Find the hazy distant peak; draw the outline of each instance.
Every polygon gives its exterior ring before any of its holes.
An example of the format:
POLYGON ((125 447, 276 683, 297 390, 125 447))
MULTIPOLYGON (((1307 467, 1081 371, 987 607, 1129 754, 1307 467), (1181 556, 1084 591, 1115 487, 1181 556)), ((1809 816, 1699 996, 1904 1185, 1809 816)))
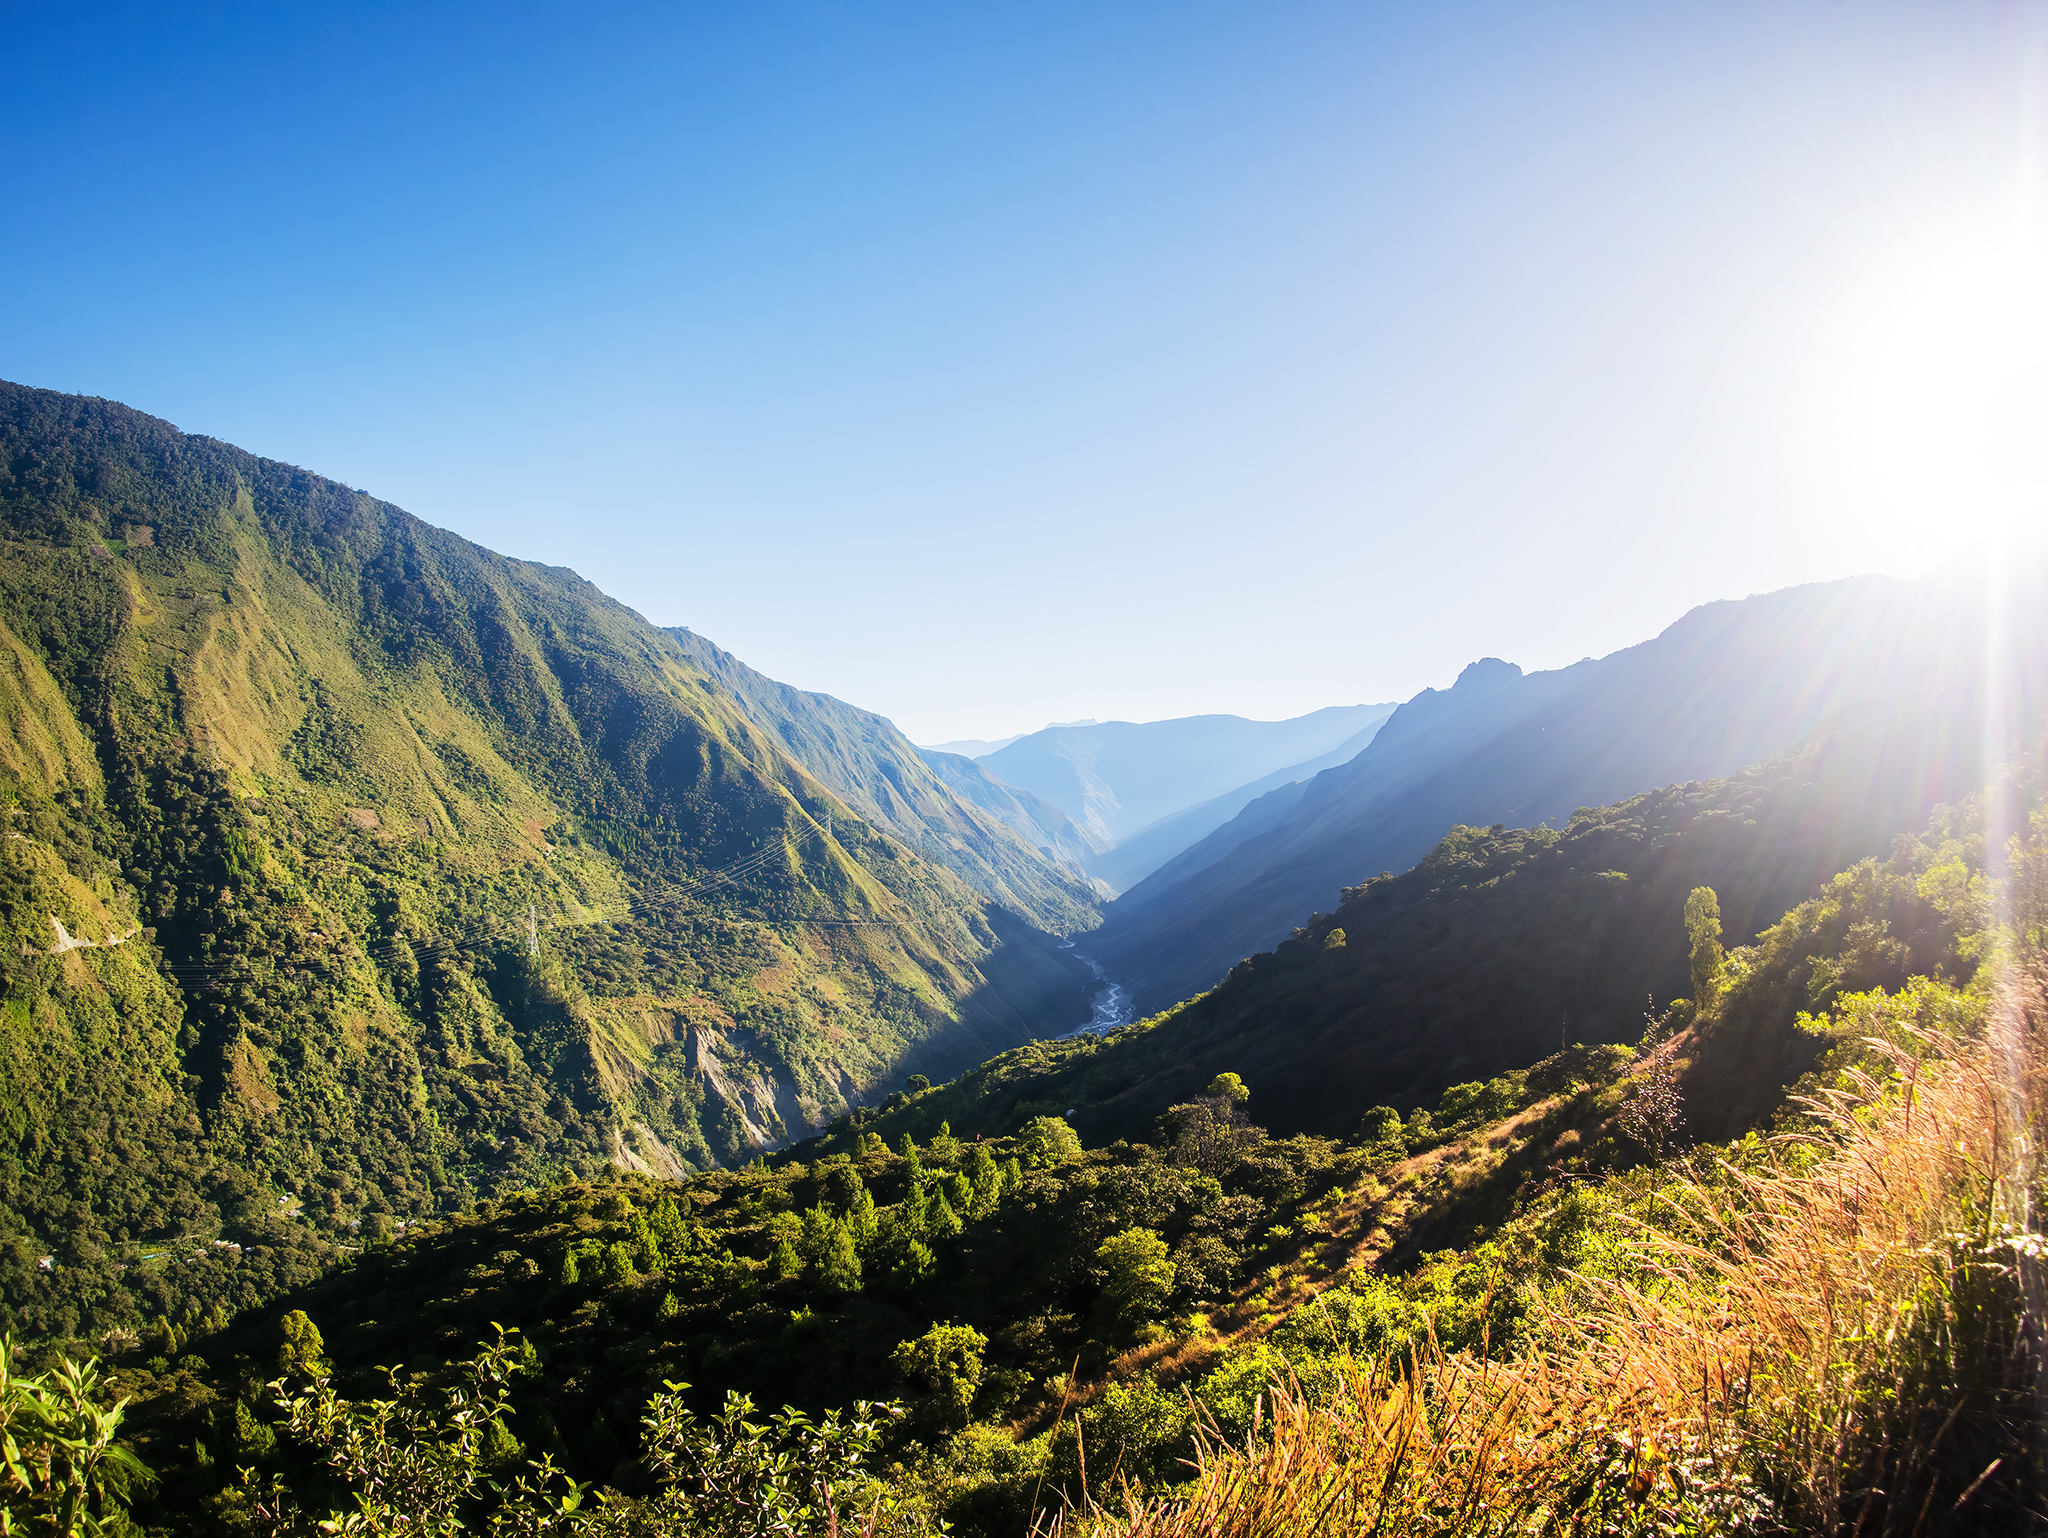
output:
POLYGON ((1454 691, 1471 694, 1489 692, 1521 678, 1524 672, 1520 666, 1495 657, 1484 657, 1470 664, 1462 670, 1452 687, 1454 691))
POLYGON ((984 766, 1003 781, 1048 800, 1107 849, 1135 833, 1279 770, 1324 755, 1387 716, 1387 706, 1356 705, 1323 709, 1280 722, 1256 722, 1234 715, 1216 714, 1140 723, 1121 721, 1055 724, 980 758, 984 766))
POLYGON ((1015 734, 1008 737, 992 740, 964 739, 938 744, 916 744, 922 751, 953 754, 972 759, 979 758, 997 751, 1020 739, 1023 734, 1015 734))

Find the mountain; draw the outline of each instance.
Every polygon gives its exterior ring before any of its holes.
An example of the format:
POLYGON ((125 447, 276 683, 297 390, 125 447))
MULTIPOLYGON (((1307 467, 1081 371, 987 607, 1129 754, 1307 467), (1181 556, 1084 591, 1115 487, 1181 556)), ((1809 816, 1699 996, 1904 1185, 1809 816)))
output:
POLYGON ((1294 772, 1369 734, 1390 712, 1391 706, 1331 707, 1285 721, 1257 722, 1230 715, 1208 715, 1145 723, 1116 722, 1055 725, 1018 739, 979 760, 989 773, 1058 807, 1105 851, 1206 803, 1212 803, 1277 772, 1294 772))
MULTIPOLYGON (((958 800, 988 813, 1034 847, 1046 859, 1056 861, 1078 873, 1085 873, 1088 860, 1098 852, 1098 842, 1048 801, 996 779, 976 761, 957 754, 920 749, 925 764, 958 800)), ((1098 899, 1115 895, 1090 877, 1086 877, 1098 899)), ((1094 922, 1099 922, 1099 912, 1089 915, 1094 922)))
POLYGON ((995 740, 963 739, 939 744, 919 745, 926 751, 962 756, 972 759, 981 757, 1005 747, 1018 740, 1022 733, 995 740))
POLYGON ((1848 708, 1800 747, 1723 780, 1673 785, 1573 815, 1566 829, 1455 826, 1408 872, 1364 880, 1274 948, 1240 962, 1211 990, 1140 1024, 1079 1045, 1036 1043, 977 1069, 897 1115, 863 1124, 887 1137, 930 1130, 943 1118, 960 1132, 1005 1133, 1037 1114, 1063 1115, 1089 1143, 1149 1136, 1156 1117, 1229 1071, 1253 1087, 1256 1119, 1275 1132, 1343 1136, 1371 1106, 1428 1106, 1453 1082, 1485 1080, 1576 1043, 1632 1043, 1643 1033, 1646 1000, 1666 1004, 1689 991, 1686 898, 1700 885, 1716 890, 1727 943, 1747 944, 1808 898, 1815 912, 1784 953, 1793 984, 1757 1044, 1727 1050, 1728 1064, 1692 1112, 1697 1135, 1726 1136, 1752 1121, 1805 1066, 1792 1009, 1823 1009, 1837 991, 1897 985, 1947 957, 1942 871, 1981 858, 1982 834, 1961 841, 1950 817, 1915 839, 1934 809, 1982 787, 1990 742, 2042 727, 2038 707, 1991 728, 1975 700, 1848 708), (1832 973, 1797 970, 1819 951, 1851 957, 1832 973), (1890 853, 1901 880, 1851 868, 1890 853))
POLYGON ((359 1223, 408 1218, 609 1162, 670 1173, 741 1160, 919 1072, 942 1076, 1086 1015, 1091 978, 1045 929, 1087 922, 1086 887, 992 818, 947 796, 904 742, 859 713, 776 687, 645 621, 569 571, 501 557, 349 488, 98 399, 0 385, 0 899, 0 1320, 33 1333, 60 1331, 127 1288, 159 1311, 225 1309, 326 1265, 359 1223), (234 1273, 159 1264, 167 1243, 241 1243, 234 1273))
MULTIPOLYGON (((1426 690, 1394 712, 1367 748, 1348 762, 1263 798, 1121 895, 1088 945, 1093 955, 1128 983, 1140 1008, 1152 1011, 1210 986, 1237 960, 1277 944, 1306 913, 1333 905, 1341 888, 1373 872, 1407 870, 1454 824, 1563 825, 1577 807, 1610 803, 1653 786, 1724 776, 1801 741, 1831 714, 1861 702, 1980 698, 1986 675, 1987 572, 1967 563, 1914 584, 1870 576, 1696 608, 1652 641, 1565 669, 1532 674, 1492 657, 1470 665, 1449 691, 1426 690)), ((2033 565, 2004 575, 2021 586, 2007 606, 2025 633, 2003 643, 2022 670, 2040 667, 2042 576, 2033 565)))
MULTIPOLYGON (((1146 1029, 1018 1047, 952 1085, 916 1088, 783 1155, 670 1183, 627 1171, 501 1198, 402 1233, 371 1233, 349 1267, 224 1318, 117 1317, 61 1351, 96 1363, 154 1480, 94 1509, 168 1537, 243 1529, 253 1480, 289 1529, 425 1529, 458 1498, 481 1527, 581 1536, 632 1530, 666 1538, 825 1538, 849 1511, 894 1537, 1018 1538, 1075 1509, 1095 1534, 1471 1533, 1483 1499, 1488 1531, 1639 1530, 1644 1509, 1701 1533, 1784 1532, 1904 1531, 1924 1511, 1972 1508, 1971 1532, 2039 1532, 2039 1376, 2026 1293, 2043 1181, 2025 1126, 2040 1123, 2048 837, 2038 759, 1987 797, 1971 794, 1768 925, 1756 946, 1703 962, 1700 1004, 1672 1010, 1642 1045, 1554 1049, 1398 1115, 1378 1106, 1342 1136, 1275 1136, 1257 1123, 1278 1102, 1263 1079, 1204 1082, 1133 1140, 1085 1149, 1054 1095, 1107 1088, 1146 1029), (1702 1145, 1713 1081, 1733 1066, 1778 1136, 1702 1145), (1742 1460, 1741 1484, 1696 1461, 1629 1458, 1614 1429, 1679 1450, 1717 1422, 1717 1457, 1742 1460), (1728 1363, 1774 1388, 1726 1416, 1728 1363), (1507 1451, 1471 1478, 1474 1425, 1507 1451), (1987 1190, 2020 1215, 1985 1242, 1987 1190), (1357 1433, 1333 1451, 1304 1422, 1357 1433), (511 1478, 545 1455, 562 1473, 511 1478), (1775 1075, 1812 1063, 1789 1096, 1775 1075)), ((1479 961, 1478 989, 1499 993, 1519 966, 1637 964, 1626 944, 1578 951, 1575 918, 1625 899, 1635 873, 1660 886, 1715 868, 1739 902, 1818 862, 1857 765, 1891 786, 1906 723, 1856 719, 1759 772, 1580 815, 1566 834, 1460 829, 1415 873, 1371 882, 1345 904, 1353 934, 1401 941, 1357 951, 1326 927, 1237 978, 1282 1026, 1335 993, 1367 991, 1434 929, 1479 961)), ((1477 1018, 1465 977, 1438 963, 1421 996, 1477 1018)), ((78 1441, 54 1449, 59 1477, 29 1512, 59 1507, 78 1441)), ((36 1407, 36 1379, 15 1372, 9 1397, 36 1407)))
POLYGON ((1297 797, 1318 772, 1349 761, 1368 746, 1393 708, 1382 706, 1365 727, 1330 750, 1304 762, 1287 766, 1149 825, 1085 861, 1088 871, 1116 894, 1132 886, 1230 820, 1251 802, 1276 795, 1284 801, 1290 791, 1297 797))
POLYGON ((916 748, 885 718, 822 694, 803 691, 768 678, 684 627, 668 631, 686 655, 747 711, 748 717, 788 755, 851 807, 990 900, 1063 934, 1099 923, 1096 893, 1079 866, 1085 845, 1068 819, 1049 805, 1000 785, 969 761, 964 769, 933 761, 954 757, 916 748))

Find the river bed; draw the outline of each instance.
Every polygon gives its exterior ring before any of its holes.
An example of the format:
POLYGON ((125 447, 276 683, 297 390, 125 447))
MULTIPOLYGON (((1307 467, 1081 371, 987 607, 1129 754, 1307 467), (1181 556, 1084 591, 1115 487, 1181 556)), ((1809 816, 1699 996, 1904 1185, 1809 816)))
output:
MULTIPOLYGON (((1060 1039, 1104 1033, 1130 1023, 1131 998, 1127 990, 1098 962, 1082 953, 1076 953, 1101 985, 1093 1000, 1091 1018, 1079 1027, 1064 1034, 1060 1039)), ((1064 942, 1065 948, 1074 949, 1074 942, 1070 939, 1064 942)))

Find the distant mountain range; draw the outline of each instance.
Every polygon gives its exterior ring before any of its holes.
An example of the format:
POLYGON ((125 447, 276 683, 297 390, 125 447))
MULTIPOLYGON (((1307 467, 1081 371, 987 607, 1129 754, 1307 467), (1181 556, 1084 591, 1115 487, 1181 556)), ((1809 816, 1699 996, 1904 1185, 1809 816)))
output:
POLYGON ((1088 846, 1084 867, 1113 891, 1135 882, 1220 824, 1261 794, 1348 759, 1362 749, 1394 708, 1390 705, 1335 706, 1284 721, 1260 722, 1222 713, 1145 723, 1087 722, 1055 725, 1016 739, 977 760, 989 774, 1056 807, 1073 823, 1088 846))
POLYGON ((1016 742, 1024 734, 1020 733, 994 740, 964 739, 938 744, 920 745, 923 750, 975 759, 1016 742))
MULTIPOLYGON (((1340 889, 1375 873, 1409 869, 1455 824, 1563 827, 1577 807, 1607 804, 1652 787, 1723 776, 1800 742, 1836 713, 1855 705, 1969 698, 1984 682, 1986 572, 1967 563, 1916 583, 1870 576, 1696 608, 1652 641, 1558 671, 1533 674, 1493 657, 1471 664, 1448 691, 1425 690, 1394 712, 1365 749, 1348 761, 1260 798, 1124 892, 1089 942, 1089 951, 1131 985, 1140 1010, 1158 1009, 1209 987, 1241 958, 1273 948, 1314 911, 1334 909, 1340 889)), ((2039 573, 2027 573, 2029 596, 2010 599, 2006 613, 2039 630, 2039 573)), ((2037 638, 2010 652, 2023 671, 2048 650, 2037 638)))

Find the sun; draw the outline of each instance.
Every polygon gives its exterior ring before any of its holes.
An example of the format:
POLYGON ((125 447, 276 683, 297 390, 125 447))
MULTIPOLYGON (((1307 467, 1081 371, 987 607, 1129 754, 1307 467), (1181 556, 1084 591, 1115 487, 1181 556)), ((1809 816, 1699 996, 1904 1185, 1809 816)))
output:
POLYGON ((1817 436, 1832 479, 1845 495, 1844 534, 1899 563, 1926 564, 1968 543, 2035 543, 2048 529, 2048 230, 2029 223, 1991 232, 1944 228, 1879 260, 1843 290, 1816 396, 1817 436))

